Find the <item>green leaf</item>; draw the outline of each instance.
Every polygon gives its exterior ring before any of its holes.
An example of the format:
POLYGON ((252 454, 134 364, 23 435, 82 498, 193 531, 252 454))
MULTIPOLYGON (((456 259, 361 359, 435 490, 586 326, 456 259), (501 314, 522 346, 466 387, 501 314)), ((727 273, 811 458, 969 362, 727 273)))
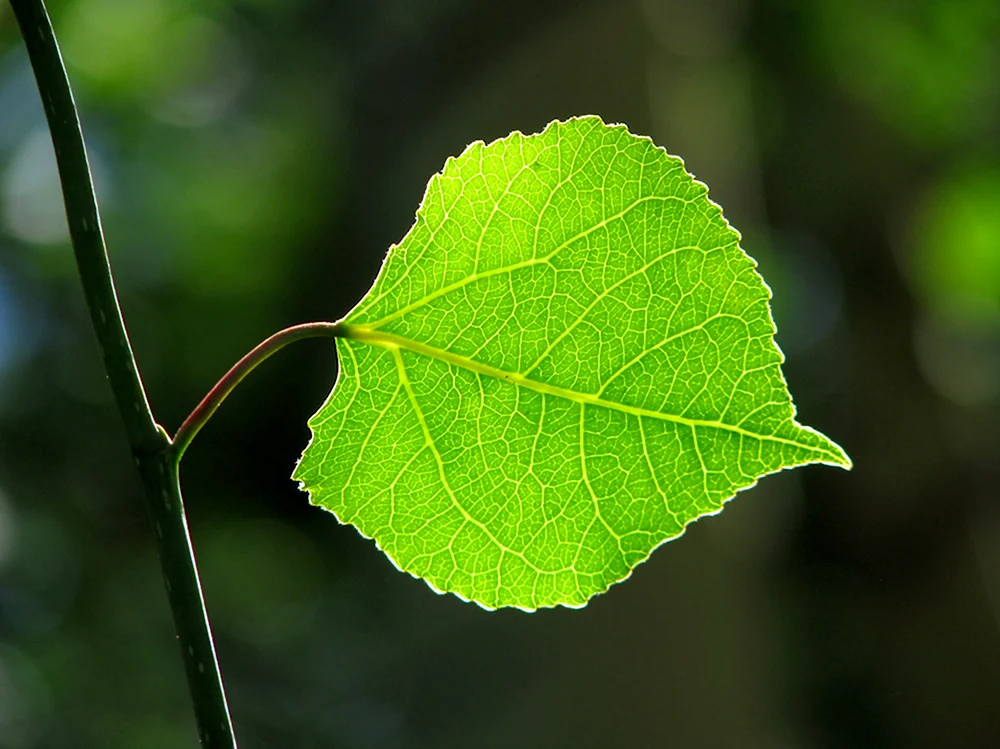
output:
POLYGON ((620 125, 608 126, 595 116, 551 123, 540 135, 514 134, 488 145, 476 141, 430 180, 414 225, 400 244, 391 248, 372 290, 343 321, 343 338, 337 339, 340 373, 329 400, 309 422, 314 435, 294 474, 313 501, 375 540, 399 568, 484 607, 580 606, 627 575, 659 545, 680 535, 691 520, 718 512, 726 501, 767 473, 812 462, 851 467, 844 450, 820 433, 799 425, 780 367, 767 289, 719 208, 678 159, 620 125))

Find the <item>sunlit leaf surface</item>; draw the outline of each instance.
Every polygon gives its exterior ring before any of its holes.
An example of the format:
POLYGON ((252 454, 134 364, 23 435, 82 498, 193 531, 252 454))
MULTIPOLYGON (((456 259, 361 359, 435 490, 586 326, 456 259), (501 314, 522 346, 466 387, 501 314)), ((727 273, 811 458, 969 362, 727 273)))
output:
POLYGON ((623 128, 587 117, 551 124, 540 135, 513 134, 492 144, 474 143, 430 180, 413 228, 389 253, 373 289, 345 319, 347 336, 337 340, 341 372, 330 398, 310 422, 314 435, 295 473, 313 500, 374 539, 401 569, 425 579, 431 586, 492 607, 579 606, 625 577, 657 547, 770 472, 811 463, 851 466, 841 447, 799 423, 782 375, 766 287, 719 208, 676 158, 623 128))

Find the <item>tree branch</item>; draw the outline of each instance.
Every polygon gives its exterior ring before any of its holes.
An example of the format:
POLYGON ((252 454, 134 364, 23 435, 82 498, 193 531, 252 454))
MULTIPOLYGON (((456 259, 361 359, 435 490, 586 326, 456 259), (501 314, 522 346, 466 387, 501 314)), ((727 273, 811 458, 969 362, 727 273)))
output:
POLYGON ((37 81, 53 141, 65 202, 69 229, 83 289, 109 382, 143 483, 168 596, 185 665, 202 746, 224 749, 235 749, 236 745, 199 581, 178 482, 178 464, 168 436, 154 420, 133 354, 115 291, 79 119, 58 46, 42 0, 11 0, 37 81))

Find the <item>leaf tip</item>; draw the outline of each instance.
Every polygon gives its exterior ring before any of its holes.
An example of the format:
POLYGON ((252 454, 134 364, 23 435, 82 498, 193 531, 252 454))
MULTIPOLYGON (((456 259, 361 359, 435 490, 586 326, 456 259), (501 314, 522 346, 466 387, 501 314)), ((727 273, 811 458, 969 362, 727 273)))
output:
POLYGON ((824 441, 823 450, 824 458, 818 461, 819 463, 841 468, 849 471, 853 469, 853 461, 843 448, 837 443, 824 435, 820 434, 824 441))
POLYGON ((835 443, 833 443, 837 450, 838 454, 838 459, 836 463, 837 466, 849 471, 853 469, 854 466, 853 461, 843 448, 835 443))

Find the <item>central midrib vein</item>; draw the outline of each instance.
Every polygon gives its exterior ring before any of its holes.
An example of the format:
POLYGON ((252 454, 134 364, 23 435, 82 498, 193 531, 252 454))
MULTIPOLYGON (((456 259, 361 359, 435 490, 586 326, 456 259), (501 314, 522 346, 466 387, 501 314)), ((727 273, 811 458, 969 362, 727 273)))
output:
POLYGON ((407 350, 479 374, 504 380, 538 393, 559 397, 578 403, 611 409, 638 417, 647 417, 693 427, 705 427, 723 430, 755 439, 789 445, 824 455, 836 460, 838 458, 821 448, 778 436, 757 433, 732 424, 710 420, 694 419, 607 400, 595 395, 571 390, 547 383, 534 380, 515 372, 510 372, 463 356, 394 334, 360 325, 341 323, 339 327, 343 338, 366 343, 390 350, 407 350))

